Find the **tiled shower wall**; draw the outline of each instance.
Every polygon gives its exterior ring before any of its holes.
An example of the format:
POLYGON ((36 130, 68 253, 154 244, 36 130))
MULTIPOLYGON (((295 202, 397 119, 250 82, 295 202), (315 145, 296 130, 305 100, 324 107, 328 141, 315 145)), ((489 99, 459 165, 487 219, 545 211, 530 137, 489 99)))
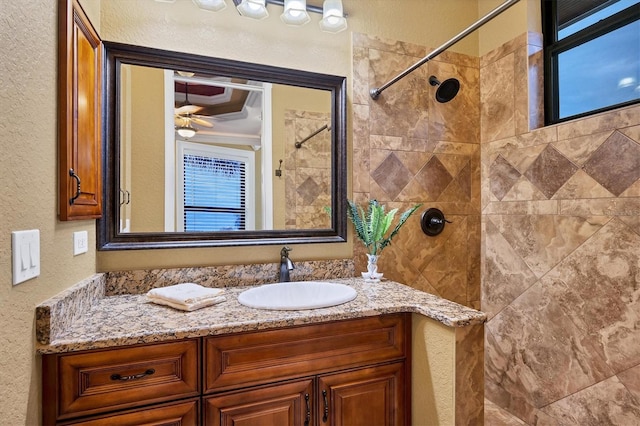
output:
MULTIPOLYGON (((353 34, 353 196, 358 203, 365 204, 370 199, 377 199, 389 209, 396 207, 403 211, 417 203, 423 203, 416 216, 410 219, 390 246, 384 250, 378 262, 379 270, 385 277, 472 307, 480 307, 480 230, 479 59, 463 55, 446 52, 389 88, 375 101, 369 97, 369 88, 378 87, 428 54, 432 48, 353 34), (429 207, 439 208, 452 223, 446 225, 443 233, 435 237, 427 237, 421 230, 419 216, 429 207), (435 88, 428 84, 429 75, 434 75, 441 81, 453 77, 460 80, 461 90, 453 102, 442 104, 435 101, 435 88)), ((483 325, 456 329, 456 355, 455 414, 456 424, 483 424, 483 325)), ((358 271, 366 271, 366 258, 362 244, 355 242, 354 262, 358 271)))
MULTIPOLYGON (((353 197, 359 204, 366 204, 368 199, 376 199, 389 208, 398 207, 401 212, 418 203, 424 204, 382 253, 377 268, 387 277, 471 307, 480 307, 480 236, 479 59, 447 51, 390 87, 375 101, 369 97, 369 88, 378 87, 428 54, 431 48, 354 34, 353 153, 353 197), (420 228, 420 215, 429 207, 439 208, 452 223, 446 225, 443 233, 435 237, 426 236, 420 228), (461 89, 454 102, 441 104, 435 100, 435 88, 428 84, 430 74, 442 81, 453 76, 461 81, 461 89)), ((360 272, 367 269, 362 244, 355 242, 355 262, 360 272)))
POLYGON ((310 136, 326 125, 331 125, 330 115, 326 113, 292 110, 286 110, 285 115, 285 159, 282 173, 285 180, 285 197, 287 205, 285 211, 285 229, 315 229, 330 228, 330 216, 325 209, 331 205, 331 133, 325 130, 321 131, 303 143, 300 148, 296 148, 295 144, 310 136))
POLYGON ((518 38, 481 58, 482 219, 483 227, 482 274, 482 309, 490 317, 485 330, 485 370, 486 424, 603 425, 640 425, 640 106, 634 106, 554 126, 541 127, 540 37, 530 33, 518 38))

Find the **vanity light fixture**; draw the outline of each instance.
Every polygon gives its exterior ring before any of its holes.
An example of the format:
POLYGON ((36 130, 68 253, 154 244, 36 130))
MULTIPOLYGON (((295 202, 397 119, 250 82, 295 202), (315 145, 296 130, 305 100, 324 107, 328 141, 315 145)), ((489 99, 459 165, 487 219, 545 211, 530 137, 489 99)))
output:
POLYGON ((186 139, 188 139, 194 136, 197 132, 197 130, 190 125, 188 124, 176 128, 178 134, 182 137, 186 139))
POLYGON ((319 24, 321 30, 325 32, 337 33, 347 29, 347 23, 344 15, 342 1, 340 0, 325 0, 323 4, 323 17, 319 24))
POLYGON ((269 14, 266 7, 266 0, 242 0, 236 7, 239 13, 243 16, 261 20, 267 18, 269 14))
MULTIPOLYGON (((282 6, 284 10, 280 17, 283 22, 289 25, 296 26, 302 26, 311 21, 309 12, 320 14, 323 16, 319 23, 321 30, 325 32, 338 33, 347 29, 346 15, 343 10, 342 0, 324 0, 323 7, 312 5, 307 5, 307 0, 231 0, 236 7, 239 14, 243 16, 259 20, 266 19, 269 15, 267 8, 267 4, 282 6)), ((225 9, 227 5, 226 0, 191 0, 197 7, 204 10, 217 12, 225 9)), ((169 3, 173 3, 177 0, 155 0, 156 2, 169 3)))
POLYGON ((225 0, 192 0, 195 5, 204 10, 212 11, 216 12, 225 9, 227 5, 225 0))
POLYGON ((310 17, 306 9, 306 0, 284 0, 284 11, 281 16, 281 20, 285 23, 289 25, 298 26, 302 26, 310 21, 310 17))

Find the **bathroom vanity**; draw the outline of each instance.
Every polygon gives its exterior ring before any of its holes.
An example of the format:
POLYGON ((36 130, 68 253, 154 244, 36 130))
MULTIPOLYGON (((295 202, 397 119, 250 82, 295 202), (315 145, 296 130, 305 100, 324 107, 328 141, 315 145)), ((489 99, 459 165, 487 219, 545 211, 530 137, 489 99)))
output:
MULTIPOLYGON (((455 371, 457 354, 455 350, 441 362, 435 358, 460 342, 455 330, 483 328, 484 314, 394 282, 371 284, 355 278, 335 280, 354 287, 359 295, 353 301, 334 307, 301 311, 281 311, 259 310, 240 305, 236 297, 248 287, 225 288, 227 302, 192 312, 184 312, 149 303, 143 294, 104 295, 105 277, 100 274, 37 307, 38 350, 43 356, 43 424, 163 424, 167 423, 219 425, 230 424, 325 425, 404 425, 433 416, 447 415, 438 404, 457 395, 455 371), (449 380, 438 384, 437 371, 444 370, 451 368, 449 380), (429 353, 425 346, 427 339, 437 352, 429 353)), ((448 407, 458 423, 457 409, 448 407)))

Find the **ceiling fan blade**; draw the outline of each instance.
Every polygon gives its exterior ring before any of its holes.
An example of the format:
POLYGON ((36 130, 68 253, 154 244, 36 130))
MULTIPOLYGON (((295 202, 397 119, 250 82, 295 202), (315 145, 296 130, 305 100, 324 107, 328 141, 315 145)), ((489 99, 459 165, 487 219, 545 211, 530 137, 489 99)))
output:
POLYGON ((178 114, 189 114, 194 113, 199 111, 203 108, 202 107, 190 104, 187 104, 175 109, 175 113, 178 114))
POLYGON ((193 117, 191 117, 190 120, 194 123, 201 126, 206 127, 212 128, 214 125, 210 122, 199 118, 193 117))

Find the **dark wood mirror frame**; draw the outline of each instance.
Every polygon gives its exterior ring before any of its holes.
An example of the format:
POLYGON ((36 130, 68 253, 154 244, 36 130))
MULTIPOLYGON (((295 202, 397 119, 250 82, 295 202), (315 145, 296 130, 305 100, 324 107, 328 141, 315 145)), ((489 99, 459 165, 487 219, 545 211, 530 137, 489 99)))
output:
POLYGON ((312 243, 330 243, 345 242, 347 233, 346 214, 347 167, 346 114, 346 77, 330 75, 176 52, 110 42, 104 42, 104 59, 103 90, 104 96, 103 115, 104 119, 103 138, 103 194, 104 215, 98 222, 97 250, 117 250, 210 247, 312 243), (211 232, 181 232, 119 233, 119 201, 120 151, 119 122, 120 112, 119 81, 121 64, 129 64, 240 78, 330 91, 332 106, 331 136, 332 140, 331 228, 317 229, 211 232))

